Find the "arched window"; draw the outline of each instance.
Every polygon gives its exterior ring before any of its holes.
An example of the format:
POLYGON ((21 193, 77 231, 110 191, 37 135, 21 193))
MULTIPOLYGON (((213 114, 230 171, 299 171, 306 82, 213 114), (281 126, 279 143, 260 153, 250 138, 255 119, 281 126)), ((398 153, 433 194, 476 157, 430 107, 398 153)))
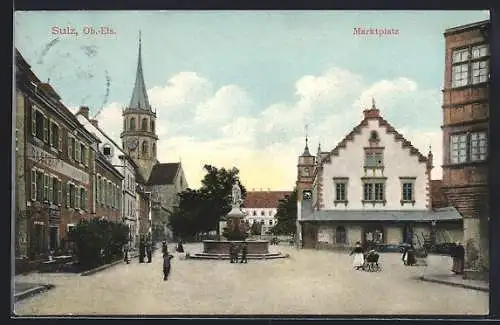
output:
POLYGON ((152 119, 150 122, 151 129, 151 133, 152 131, 154 134, 155 130, 155 123, 152 119))
POLYGON ((147 131, 147 125, 148 127, 147 123, 148 125, 147 120, 147 118, 143 118, 141 124, 141 130, 143 131, 147 131))
POLYGON ((154 142, 152 145, 152 153, 153 157, 156 157, 156 145, 154 142))
POLYGON ((123 131, 126 131, 127 127, 126 119, 124 119, 123 122, 123 131))
POLYGON ((145 141, 143 141, 142 146, 142 155, 143 157, 147 157, 148 156, 148 152, 149 148, 148 147, 148 143, 145 141))
POLYGON ((135 130, 136 128, 136 119, 132 117, 130 120, 129 125, 129 129, 131 130, 135 130))
POLYGON ((339 244, 346 244, 347 241, 346 230, 344 226, 338 226, 336 229, 336 243, 339 244))

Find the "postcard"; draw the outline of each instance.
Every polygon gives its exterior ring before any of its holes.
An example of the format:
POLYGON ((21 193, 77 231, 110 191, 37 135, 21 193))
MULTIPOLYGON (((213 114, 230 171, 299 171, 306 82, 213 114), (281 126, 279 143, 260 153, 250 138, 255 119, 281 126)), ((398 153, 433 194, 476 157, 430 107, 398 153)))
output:
POLYGON ((488 158, 490 52, 489 11, 164 11, 16 11, 14 19, 14 77, 13 129, 15 160, 12 186, 15 198, 13 235, 12 314, 18 316, 206 315, 220 317, 231 315, 322 316, 488 315, 489 311, 488 158))

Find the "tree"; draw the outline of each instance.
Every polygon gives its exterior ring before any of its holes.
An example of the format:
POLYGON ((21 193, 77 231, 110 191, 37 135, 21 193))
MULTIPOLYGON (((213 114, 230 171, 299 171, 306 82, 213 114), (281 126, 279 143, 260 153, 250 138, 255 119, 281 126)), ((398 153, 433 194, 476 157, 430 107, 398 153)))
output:
POLYGON ((276 216, 277 223, 272 229, 272 233, 277 234, 288 235, 296 232, 297 208, 297 191, 298 190, 294 189, 291 194, 286 196, 279 200, 276 216))
POLYGON ((179 204, 169 219, 169 226, 177 236, 191 237, 200 232, 208 232, 212 230, 219 232, 219 222, 221 217, 226 215, 231 209, 231 193, 234 182, 237 181, 241 189, 242 194, 242 198, 246 198, 246 190, 241 184, 238 177, 239 171, 237 168, 228 169, 222 168, 219 169, 210 165, 203 166, 207 174, 203 177, 201 189, 195 190, 189 188, 178 194, 179 198, 179 204))

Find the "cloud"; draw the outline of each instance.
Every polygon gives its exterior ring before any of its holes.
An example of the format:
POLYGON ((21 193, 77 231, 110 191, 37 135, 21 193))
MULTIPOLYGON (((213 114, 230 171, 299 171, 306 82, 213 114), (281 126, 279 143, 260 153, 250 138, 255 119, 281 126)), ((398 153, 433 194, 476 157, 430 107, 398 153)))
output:
MULTIPOLYGON (((361 76, 344 69, 332 67, 319 75, 302 76, 295 83, 295 90, 288 101, 277 102, 262 108, 257 106, 249 93, 239 86, 228 84, 215 89, 211 81, 193 72, 181 72, 170 78, 166 84, 153 87, 148 92, 152 106, 157 110, 157 133, 160 138, 158 146, 158 159, 163 162, 182 161, 188 184, 197 189, 204 174, 203 164, 211 164, 221 167, 238 167, 244 185, 250 189, 290 189, 295 185, 297 160, 304 147, 304 125, 309 124, 309 146, 311 153, 315 153, 319 141, 324 151, 332 149, 363 117, 362 111, 370 107, 373 97, 382 115, 422 152, 426 154, 431 143, 434 156, 433 178, 441 178, 442 140, 440 127, 441 115, 439 90, 421 89, 415 81, 404 77, 368 83, 361 76)), ((118 143, 122 125, 121 106, 118 102, 106 105, 98 118, 100 124, 118 143)))

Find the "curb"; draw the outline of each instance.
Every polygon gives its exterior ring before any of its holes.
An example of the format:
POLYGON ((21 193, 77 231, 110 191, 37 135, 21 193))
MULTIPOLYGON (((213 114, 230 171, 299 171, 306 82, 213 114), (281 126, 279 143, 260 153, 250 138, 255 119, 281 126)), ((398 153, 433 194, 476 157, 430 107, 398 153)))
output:
POLYGON ((55 287, 54 285, 50 284, 44 284, 36 287, 19 293, 14 295, 15 302, 28 298, 35 295, 49 290, 55 287))
POLYGON ((487 288, 479 286, 467 284, 456 283, 443 280, 436 279, 430 278, 423 276, 422 275, 419 279, 423 281, 441 284, 469 289, 478 290, 478 291, 489 292, 489 288, 487 288))
MULTIPOLYGON (((119 259, 121 260, 118 260, 109 264, 102 265, 96 268, 82 272, 81 274, 80 272, 80 276, 88 276, 114 266, 123 262, 125 261, 123 259, 119 259)), ((129 259, 135 258, 138 257, 138 253, 137 255, 132 256, 131 255, 129 259)))

